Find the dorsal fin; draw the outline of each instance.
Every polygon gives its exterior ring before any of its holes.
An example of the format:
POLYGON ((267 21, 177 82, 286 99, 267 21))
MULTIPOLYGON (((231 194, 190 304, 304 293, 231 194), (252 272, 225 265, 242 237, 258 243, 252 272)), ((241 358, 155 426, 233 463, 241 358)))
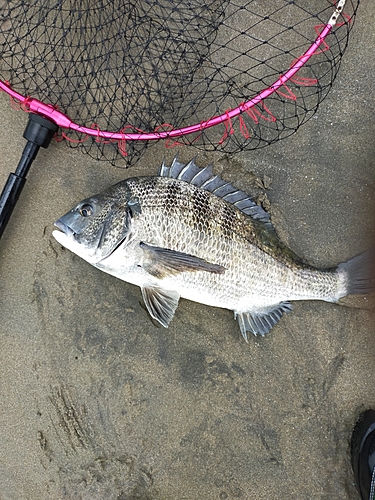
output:
POLYGON ((271 223, 269 214, 261 207, 256 204, 251 197, 244 192, 235 188, 231 183, 224 181, 219 175, 214 175, 211 164, 204 168, 198 167, 195 163, 195 157, 187 165, 178 162, 177 155, 173 161, 170 167, 166 166, 164 161, 160 168, 159 173, 160 177, 167 177, 176 179, 187 182, 210 192, 223 199, 229 203, 235 206, 244 213, 252 218, 260 221, 266 223, 268 227, 273 227, 271 223))

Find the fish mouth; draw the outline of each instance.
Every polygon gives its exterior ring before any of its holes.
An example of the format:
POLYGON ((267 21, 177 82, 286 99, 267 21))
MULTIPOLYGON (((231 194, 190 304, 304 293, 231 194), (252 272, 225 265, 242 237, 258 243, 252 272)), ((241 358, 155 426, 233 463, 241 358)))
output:
POLYGON ((61 221, 61 219, 58 220, 54 222, 54 226, 58 228, 61 232, 65 234, 66 236, 71 237, 75 235, 75 232, 72 230, 73 229, 61 221))

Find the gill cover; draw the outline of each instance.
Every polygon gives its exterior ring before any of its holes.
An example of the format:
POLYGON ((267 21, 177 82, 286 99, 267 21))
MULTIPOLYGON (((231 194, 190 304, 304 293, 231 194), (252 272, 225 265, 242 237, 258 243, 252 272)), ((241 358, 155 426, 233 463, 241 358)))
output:
POLYGON ((126 199, 119 201, 112 197, 106 197, 102 199, 95 196, 79 203, 76 207, 56 221, 55 224, 65 235, 65 240, 70 240, 69 245, 67 241, 61 241, 63 244, 90 262, 98 262, 110 256, 126 239, 130 237, 131 229, 131 222, 133 215, 140 212, 140 208, 138 200, 126 199))

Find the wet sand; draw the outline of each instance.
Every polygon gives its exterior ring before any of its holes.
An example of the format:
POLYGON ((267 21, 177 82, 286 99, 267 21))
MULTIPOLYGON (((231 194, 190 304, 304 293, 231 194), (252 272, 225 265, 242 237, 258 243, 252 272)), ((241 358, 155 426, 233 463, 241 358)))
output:
MULTIPOLYGON (((375 405, 375 304, 374 297, 347 297, 340 306, 316 301, 294 303, 294 309, 264 338, 252 337, 246 345, 231 312, 182 300, 168 331, 153 323, 145 310, 139 289, 98 271, 62 247, 52 238, 53 222, 79 200, 131 175, 155 174, 164 156, 170 161, 176 152, 158 145, 151 148, 140 163, 126 171, 94 160, 55 141, 47 151, 41 151, 31 170, 21 198, 0 243, 0 337, 0 500, 42 499, 133 500, 290 499, 357 500, 350 464, 349 438, 359 411, 375 405)), ((362 2, 338 78, 316 115, 293 136, 264 149, 231 156, 199 152, 197 162, 201 167, 212 161, 217 172, 244 190, 259 196, 253 177, 273 179, 267 193, 273 222, 282 240, 309 263, 328 268, 365 250, 374 242, 375 186, 375 153, 374 88, 375 6, 368 0, 362 2)), ((24 145, 25 114, 12 110, 5 95, 0 93, 0 185, 15 168, 24 145)), ((179 148, 180 159, 186 161, 197 153, 191 149, 179 148)))

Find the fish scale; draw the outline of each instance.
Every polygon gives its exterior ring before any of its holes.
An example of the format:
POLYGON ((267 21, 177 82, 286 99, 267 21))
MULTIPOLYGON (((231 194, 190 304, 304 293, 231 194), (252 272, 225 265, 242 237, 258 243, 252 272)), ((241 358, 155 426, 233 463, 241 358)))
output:
POLYGON ((292 308, 290 301, 315 299, 334 302, 348 293, 366 293, 374 290, 373 250, 369 251, 331 269, 317 269, 305 263, 280 241, 267 213, 245 193, 213 174, 211 166, 201 169, 192 161, 185 165, 175 159, 170 167, 162 164, 159 176, 137 177, 122 181, 104 192, 82 201, 54 224, 60 229, 52 234, 62 244, 98 268, 123 280, 140 286, 149 313, 164 326, 168 326, 174 315, 180 297, 200 302, 204 304, 233 310, 243 336, 247 341, 247 332, 264 335, 292 308))

